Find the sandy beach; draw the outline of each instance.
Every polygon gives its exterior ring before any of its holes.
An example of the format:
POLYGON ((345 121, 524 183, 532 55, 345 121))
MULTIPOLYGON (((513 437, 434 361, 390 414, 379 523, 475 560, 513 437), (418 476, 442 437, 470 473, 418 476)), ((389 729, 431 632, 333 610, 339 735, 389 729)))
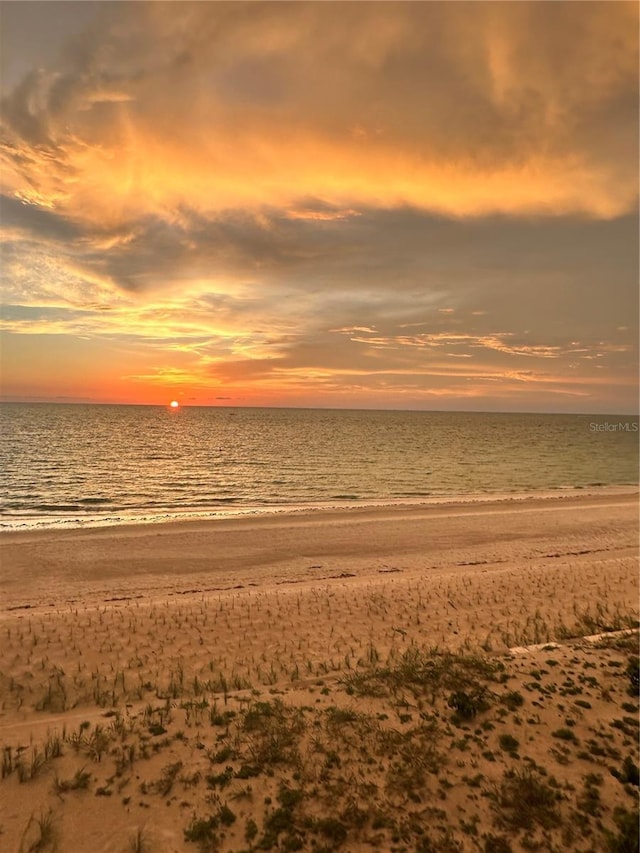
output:
POLYGON ((0 798, 0 846, 5 850, 122 851, 254 850, 520 850, 535 842, 544 850, 604 850, 637 807, 637 697, 629 693, 628 659, 637 653, 637 635, 626 633, 638 615, 638 493, 630 487, 416 506, 353 508, 93 529, 13 532, 0 536, 0 737, 4 756, 0 798), (525 821, 514 803, 533 787, 537 805, 525 821), (580 638, 614 630, 623 634, 595 644, 580 638))

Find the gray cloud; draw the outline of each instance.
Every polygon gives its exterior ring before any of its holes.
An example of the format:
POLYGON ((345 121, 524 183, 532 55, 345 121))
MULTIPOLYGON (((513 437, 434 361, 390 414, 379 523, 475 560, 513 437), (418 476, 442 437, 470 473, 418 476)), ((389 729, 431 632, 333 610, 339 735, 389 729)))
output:
POLYGON ((66 217, 48 209, 29 204, 7 195, 0 195, 0 204, 3 229, 8 230, 16 229, 29 235, 35 240, 62 242, 81 238, 84 230, 72 222, 66 217))
MULTIPOLYGON (((506 329, 557 340, 576 336, 595 341, 637 315, 637 217, 631 216, 605 223, 569 218, 549 220, 508 220, 500 217, 458 222, 412 209, 362 209, 347 218, 291 218, 284 212, 264 210, 259 216, 239 211, 207 217, 198 212, 182 210, 173 225, 160 218, 141 219, 132 231, 97 232, 82 228, 55 213, 7 199, 4 204, 6 225, 22 230, 32 241, 54 243, 57 255, 66 253, 81 269, 126 291, 148 293, 176 290, 198 279, 213 295, 225 281, 242 282, 254 311, 275 312, 278 301, 301 315, 329 326, 368 324, 380 327, 427 321, 434 330, 464 322, 479 333, 506 329), (439 315, 437 308, 457 308, 458 315, 439 315)), ((304 215, 339 216, 339 209, 307 199, 304 215)))
MULTIPOLYGON (((323 388, 458 389, 499 380, 546 387, 549 394, 594 393, 603 377, 632 387, 637 354, 638 274, 637 160, 638 104, 636 8, 626 3, 171 3, 99 4, 89 27, 44 66, 37 62, 2 99, 4 291, 11 333, 79 333, 189 357, 200 381, 315 382, 323 388)), ((42 16, 55 15, 55 3, 41 6, 42 16)), ((171 373, 168 363, 157 368, 160 379, 171 373)))

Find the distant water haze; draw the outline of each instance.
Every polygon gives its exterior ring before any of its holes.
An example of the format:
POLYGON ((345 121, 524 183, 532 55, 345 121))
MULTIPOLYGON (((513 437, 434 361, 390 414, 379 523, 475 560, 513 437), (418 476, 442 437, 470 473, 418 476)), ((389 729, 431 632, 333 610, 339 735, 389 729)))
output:
POLYGON ((255 409, 8 403, 0 406, 2 489, 2 529, 105 524, 234 511, 266 511, 276 508, 426 500, 431 497, 499 493, 638 483, 638 417, 613 415, 505 414, 285 409, 255 409))

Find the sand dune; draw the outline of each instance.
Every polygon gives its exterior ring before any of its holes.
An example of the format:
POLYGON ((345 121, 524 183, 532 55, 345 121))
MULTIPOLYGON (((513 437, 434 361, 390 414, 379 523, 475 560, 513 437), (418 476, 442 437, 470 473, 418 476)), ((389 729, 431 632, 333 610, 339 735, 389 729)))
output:
POLYGON ((520 850, 528 835, 545 849, 589 849, 582 829, 588 824, 597 851, 620 832, 621 810, 637 807, 632 767, 637 765, 637 700, 629 696, 628 660, 637 644, 635 635, 599 644, 579 642, 581 636, 628 627, 637 616, 638 496, 633 490, 616 489, 578 495, 295 513, 142 526, 14 533, 2 535, 0 707, 0 737, 5 755, 0 793, 0 840, 7 850, 116 851, 132 849, 167 851, 269 849, 348 850, 520 850), (548 812, 520 826, 509 801, 535 784, 548 812), (509 648, 536 645, 527 655, 513 655, 509 648))

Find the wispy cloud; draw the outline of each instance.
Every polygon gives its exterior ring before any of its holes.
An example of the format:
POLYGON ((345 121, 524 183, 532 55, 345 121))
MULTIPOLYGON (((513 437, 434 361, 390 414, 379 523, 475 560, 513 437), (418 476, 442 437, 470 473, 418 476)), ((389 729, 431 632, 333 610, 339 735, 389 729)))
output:
MULTIPOLYGON (((53 338, 93 342, 95 360, 114 348, 108 383, 126 398, 178 383, 212 400, 219 386, 233 384, 246 399, 308 402, 313 399, 419 405, 431 399, 474 399, 550 401, 562 395, 632 407, 636 398, 638 168, 637 7, 627 3, 181 3, 98 4, 81 37, 59 45, 58 60, 41 63, 38 55, 2 99, 2 178, 3 325, 15 358, 31 364, 30 347, 53 338), (122 345, 135 363, 128 370, 117 353, 122 345)), ((41 8, 57 33, 68 9, 55 2, 41 8)), ((44 384, 54 389, 64 358, 58 347, 44 384)), ((31 57, 26 31, 20 67, 31 57)))

